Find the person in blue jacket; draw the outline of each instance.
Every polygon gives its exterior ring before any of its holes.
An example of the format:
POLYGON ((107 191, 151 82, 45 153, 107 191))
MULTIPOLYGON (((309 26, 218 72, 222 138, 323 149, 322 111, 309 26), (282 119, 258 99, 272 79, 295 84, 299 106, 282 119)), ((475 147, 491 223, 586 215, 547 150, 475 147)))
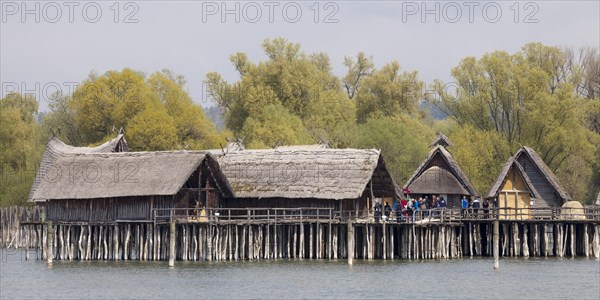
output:
POLYGON ((468 199, 467 201, 466 196, 463 196, 461 200, 462 216, 463 217, 465 217, 469 204, 468 199))

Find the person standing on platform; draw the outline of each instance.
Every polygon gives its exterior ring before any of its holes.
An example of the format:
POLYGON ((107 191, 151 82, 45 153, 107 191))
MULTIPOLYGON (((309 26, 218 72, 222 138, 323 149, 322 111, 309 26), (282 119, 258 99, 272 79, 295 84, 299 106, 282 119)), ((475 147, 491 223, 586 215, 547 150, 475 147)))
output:
POLYGON ((476 219, 478 219, 478 211, 480 207, 480 202, 479 198, 475 198, 473 201, 472 205, 474 217, 476 219))
POLYGON ((385 204, 384 209, 385 221, 389 221, 392 209, 390 205, 389 206, 389 202, 385 202, 387 203, 385 204))
POLYGON ((468 199, 467 201, 466 196, 463 196, 461 200, 461 209, 463 219, 465 217, 466 217, 467 210, 469 206, 468 199))
POLYGON ((483 218, 485 219, 489 219, 489 202, 487 198, 485 198, 482 205, 483 209, 483 218))

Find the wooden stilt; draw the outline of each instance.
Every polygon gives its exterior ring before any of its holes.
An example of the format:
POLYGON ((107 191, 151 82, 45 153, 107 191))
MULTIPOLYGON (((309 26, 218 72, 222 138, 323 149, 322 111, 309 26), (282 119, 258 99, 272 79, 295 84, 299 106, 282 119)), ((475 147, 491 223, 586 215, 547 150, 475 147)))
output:
POLYGON ((499 268, 499 222, 500 221, 497 220, 493 221, 493 243, 494 251, 493 249, 494 261, 494 270, 498 270, 499 268))

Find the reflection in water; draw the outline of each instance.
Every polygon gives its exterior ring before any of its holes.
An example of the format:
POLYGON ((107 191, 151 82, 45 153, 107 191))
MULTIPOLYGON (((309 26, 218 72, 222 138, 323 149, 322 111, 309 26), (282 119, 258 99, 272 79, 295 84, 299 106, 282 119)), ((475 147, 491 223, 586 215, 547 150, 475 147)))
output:
POLYGON ((227 262, 177 262, 175 268, 169 268, 167 262, 104 262, 57 261, 50 268, 43 261, 27 261, 18 253, 3 250, 0 266, 0 298, 184 298, 431 298, 504 298, 600 298, 600 261, 593 259, 501 259, 500 271, 493 271, 493 259, 473 259, 430 261, 355 261, 354 266, 349 267, 344 260, 335 261, 295 260, 227 262))

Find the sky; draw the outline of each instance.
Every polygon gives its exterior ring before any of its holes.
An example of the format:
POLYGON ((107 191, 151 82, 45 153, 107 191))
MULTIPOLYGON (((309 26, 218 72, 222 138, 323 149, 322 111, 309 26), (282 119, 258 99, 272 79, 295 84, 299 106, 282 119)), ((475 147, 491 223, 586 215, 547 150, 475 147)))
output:
POLYGON ((449 82, 451 69, 467 56, 481 57, 484 53, 501 50, 513 53, 529 42, 540 42, 546 45, 575 47, 600 47, 600 1, 313 1, 40 1, 1 1, 0 19, 0 78, 2 95, 15 91, 36 96, 40 102, 40 111, 48 110, 47 97, 59 89, 68 94, 92 72, 102 74, 108 71, 129 68, 149 74, 165 69, 184 76, 187 82, 185 87, 195 101, 206 107, 213 105, 206 96, 203 81, 208 72, 219 71, 229 82, 239 79, 228 57, 237 52, 245 52, 252 61, 266 60, 260 45, 264 39, 282 37, 299 44, 306 53, 323 52, 329 55, 335 75, 341 76, 345 73, 344 56, 355 56, 360 50, 373 57, 376 67, 397 60, 405 71, 417 70, 421 79, 428 83, 438 79, 449 82))

